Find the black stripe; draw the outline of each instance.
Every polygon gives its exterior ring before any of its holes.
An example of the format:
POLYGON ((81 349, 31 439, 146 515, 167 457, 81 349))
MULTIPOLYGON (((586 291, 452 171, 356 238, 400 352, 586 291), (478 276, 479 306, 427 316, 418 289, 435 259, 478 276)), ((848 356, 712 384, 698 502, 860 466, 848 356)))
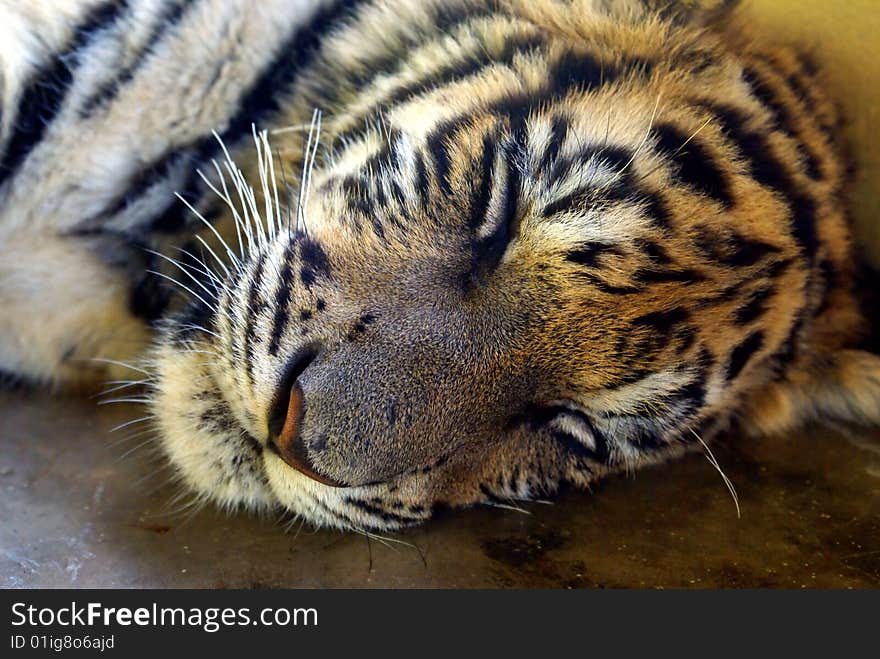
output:
MULTIPOLYGON (((349 525, 349 528, 354 529, 361 529, 362 525, 360 521, 355 519, 345 512, 334 509, 330 507, 318 498, 311 498, 311 503, 315 508, 319 509, 332 519, 341 520, 349 525)), ((380 528, 376 526, 368 528, 380 528)))
POLYGON ((274 357, 277 353, 280 345, 280 341, 286 330, 290 319, 289 306, 291 300, 294 281, 293 263, 294 257, 294 242, 287 244, 284 254, 282 268, 278 278, 278 284, 273 305, 275 310, 269 344, 268 353, 274 357))
MULTIPOLYGON (((277 52, 274 58, 243 97, 236 114, 229 122, 221 136, 228 146, 250 132, 252 122, 257 124, 280 109, 282 100, 298 78, 299 73, 314 60, 327 33, 337 28, 344 19, 355 14, 359 7, 370 0, 338 0, 318 10, 309 23, 296 28, 277 52)), ((214 144, 213 138, 208 138, 209 143, 214 144)))
POLYGON ((371 217, 373 216, 372 196, 367 183, 360 174, 356 173, 341 179, 338 184, 339 190, 343 193, 347 208, 352 215, 371 217))
POLYGON ((762 288, 752 294, 748 302, 737 310, 734 315, 734 321, 739 325, 746 325, 752 322, 764 314, 767 309, 767 302, 774 293, 773 289, 769 288, 762 288))
POLYGON ((821 291, 820 302, 813 315, 818 316, 824 313, 830 308, 834 292, 839 288, 839 279, 834 262, 824 257, 817 265, 817 269, 813 274, 821 291))
POLYGON ((551 164, 555 163, 559 157, 559 153, 566 139, 569 128, 569 123, 568 118, 562 115, 557 115, 552 118, 551 123, 551 132, 548 144, 537 167, 537 171, 541 172, 549 168, 551 164))
POLYGON ((613 65, 605 64, 597 65, 591 55, 566 52, 561 55, 559 59, 548 67, 548 82, 541 88, 508 94, 488 104, 486 108, 490 113, 517 118, 524 121, 530 114, 546 110, 548 106, 563 99, 569 92, 576 91, 583 93, 613 82, 628 73, 647 73, 644 61, 635 59, 621 59, 613 65), (574 62, 580 62, 584 69, 579 73, 573 71, 574 62), (567 79, 572 85, 566 88, 559 83, 567 79), (601 74, 595 74, 596 67, 601 70, 601 74))
POLYGON ((793 362, 800 356, 800 336, 804 326, 804 309, 800 308, 797 313, 793 324, 776 357, 776 362, 781 370, 793 362))
POLYGON ((358 509, 373 517, 380 518, 383 522, 401 525, 410 525, 424 520, 424 516, 406 516, 386 510, 380 508, 364 501, 349 497, 344 498, 345 503, 358 509))
POLYGON ((255 345, 257 341, 256 324, 258 317, 266 306, 260 298, 260 289, 262 284, 267 251, 262 251, 259 256, 251 279, 247 297, 248 303, 247 307, 244 311, 246 318, 244 333, 244 350, 246 357, 246 372, 250 385, 254 384, 253 369, 256 358, 255 345))
POLYGON ((308 286, 312 284, 318 277, 329 277, 331 273, 331 269, 328 257, 323 247, 317 242, 307 237, 301 236, 299 242, 300 257, 302 262, 301 269, 301 278, 304 284, 308 286))
POLYGON ((415 156, 415 185, 416 191, 419 197, 420 204, 423 209, 427 207, 430 197, 430 185, 427 173, 424 157, 421 152, 417 152, 415 156))
POLYGON ((592 273, 578 272, 577 276, 588 281, 599 290, 605 293, 613 295, 624 295, 635 294, 641 292, 640 288, 633 286, 618 286, 607 282, 592 273))
POLYGON ((648 283, 691 283, 705 281, 706 277, 701 273, 692 269, 673 270, 675 269, 651 269, 639 269, 632 275, 632 279, 639 282, 648 283))
POLYGON ((496 267, 504 253, 507 246, 516 233, 520 192, 521 176, 517 163, 518 151, 523 148, 522 144, 512 143, 504 144, 502 150, 504 171, 505 171, 501 213, 496 226, 491 234, 480 240, 476 247, 476 258, 486 271, 490 271, 496 267))
MULTIPOLYGON (((411 49, 423 46, 433 36, 446 36, 455 32, 460 28, 478 19, 493 15, 498 10, 489 3, 481 3, 469 6, 454 6, 447 2, 424 8, 434 12, 431 18, 432 23, 423 30, 415 31, 413 25, 408 25, 407 29, 395 35, 400 41, 389 38, 387 43, 400 43, 399 47, 372 58, 360 61, 362 73, 351 73, 348 78, 355 92, 359 91, 374 84, 381 77, 390 77, 398 72, 402 62, 408 65, 408 54, 411 49)), ((341 86, 334 85, 335 89, 341 89, 341 86)))
POLYGON ((782 71, 781 67, 774 67, 781 80, 803 106, 805 111, 816 103, 815 99, 797 71, 789 72, 782 71))
POLYGON ((644 206, 647 216, 658 228, 667 229, 671 227, 671 222, 672 214, 667 205, 661 193, 655 192, 639 191, 632 199, 634 202, 644 206))
POLYGON ((669 397, 676 403, 675 413, 677 426, 681 426, 685 421, 699 413, 705 405, 706 399, 706 384, 712 363, 711 357, 704 347, 696 358, 696 362, 699 368, 692 381, 675 391, 670 393, 669 397))
MULTIPOLYGON (((556 442, 562 447, 566 454, 575 458, 577 467, 589 472, 593 472, 593 463, 605 464, 608 460, 608 455, 607 450, 600 449, 595 451, 578 440, 578 438, 566 432, 558 430, 552 430, 551 435, 556 442)), ((600 443, 597 438, 597 445, 600 443)))
POLYGON ((746 161, 748 165, 750 176, 763 185, 779 191, 792 187, 786 184, 788 179, 784 164, 774 156, 774 151, 764 134, 746 128, 751 118, 746 112, 733 106, 718 104, 708 101, 698 101, 694 105, 712 113, 720 127, 746 161))
POLYGON ((725 234, 720 234, 710 226, 702 225, 696 227, 695 244, 704 255, 723 265, 738 268, 752 266, 781 251, 778 247, 762 241, 748 238, 737 233, 725 234))
POLYGON ((625 147, 605 144, 599 145, 586 145, 575 153, 557 161, 546 175, 547 179, 551 182, 572 174, 575 170, 581 168, 594 159, 607 163, 614 172, 622 172, 626 183, 631 180, 628 172, 623 170, 632 159, 634 153, 625 147))
MULTIPOLYGON (((629 345, 630 353, 639 355, 639 362, 644 365, 650 363, 650 357, 664 350, 674 341, 688 342, 688 334, 693 334, 693 328, 687 324, 690 317, 689 312, 682 308, 675 308, 665 311, 657 311, 642 315, 632 320, 630 326, 632 331, 622 336, 618 349, 623 350, 629 345)), ((627 374, 623 379, 621 384, 637 381, 650 374, 650 370, 643 368, 627 374)), ((682 349, 679 344, 678 349, 682 349)))
POLYGON ((764 341, 764 335, 763 331, 759 330, 751 333, 748 337, 732 350, 726 370, 726 377, 728 381, 732 380, 738 376, 746 365, 751 357, 763 347, 764 341))
MULTIPOLYGON (((573 90, 590 90, 602 86, 606 80, 605 67, 594 55, 582 52, 578 53, 570 50, 564 53, 552 66, 549 73, 549 81, 550 89, 561 97, 573 90)), ((609 80, 615 77, 614 69, 608 69, 609 80)))
POLYGON ((750 116, 743 111, 734 107, 702 101, 696 104, 711 112, 717 117, 721 127, 748 163, 750 176, 762 185, 780 194, 788 204, 792 215, 792 224, 793 234, 807 256, 813 258, 818 249, 819 243, 817 232, 817 213, 815 201, 796 184, 785 163, 774 155, 774 150, 765 136, 746 128, 750 116))
POLYGON ((606 254, 619 255, 624 254, 615 244, 591 241, 579 244, 577 248, 566 253, 565 260, 587 267, 594 268, 599 266, 599 257, 606 254))
POLYGON ((589 91, 613 82, 628 73, 637 73, 644 77, 650 76, 653 68, 653 62, 636 56, 630 57, 622 57, 613 63, 601 61, 595 54, 581 51, 567 50, 553 65, 550 70, 550 88, 558 97, 562 97, 572 91, 589 91))
POLYGON ((334 137, 334 143, 345 143, 363 130, 363 126, 378 118, 378 113, 382 107, 392 107, 429 94, 443 87, 481 73, 497 64, 510 66, 517 55, 537 49, 545 45, 547 38, 540 34, 511 38, 507 41, 502 52, 495 55, 488 53, 484 48, 480 48, 474 53, 468 53, 464 60, 443 65, 431 71, 424 77, 398 87, 385 96, 378 99, 367 109, 358 115, 348 119, 347 123, 351 127, 334 137))
POLYGON ((213 310, 195 297, 174 319, 172 341, 177 346, 185 346, 193 340, 205 336, 196 326, 200 325, 209 329, 213 328, 216 316, 213 310))
POLYGON ((744 68, 741 77, 751 90, 752 94, 771 114, 775 128, 789 136, 793 135, 792 126, 792 118, 786 107, 777 97, 772 88, 754 69, 744 68))
POLYGON ((618 172, 619 178, 612 186, 600 189, 591 189, 588 185, 573 191, 552 202, 542 209, 542 216, 548 217, 572 208, 586 208, 590 203, 613 202, 623 202, 642 207, 647 218, 658 228, 665 229, 671 226, 672 214, 660 193, 641 189, 633 176, 632 171, 624 168, 632 159, 632 153, 623 147, 588 147, 577 154, 559 161, 551 168, 548 180, 556 180, 576 167, 581 166, 592 157, 597 157, 612 164, 614 171, 618 172))
POLYGON ((803 163, 806 174, 815 181, 819 181, 823 179, 822 169, 818 159, 812 152, 805 143, 798 143, 796 149, 803 163))
MULTIPOLYGON (((822 179, 821 167, 817 157, 805 143, 801 142, 795 131, 795 118, 791 110, 778 96, 771 82, 765 77, 754 69, 746 68, 743 72, 743 79, 750 88, 753 96, 771 112, 776 129, 798 141, 798 149, 805 162, 807 173, 815 180, 822 179)), ((827 132, 817 117, 813 116, 810 106, 813 102, 808 96, 805 89, 794 76, 789 76, 785 78, 780 78, 778 82, 782 85, 787 86, 801 103, 803 111, 811 114, 812 118, 823 132, 827 132)), ((772 75, 776 75, 775 70, 772 75)))
POLYGON ((769 256, 780 253, 779 248, 771 244, 758 240, 747 238, 735 232, 730 239, 730 244, 731 250, 723 260, 726 264, 736 267, 751 266, 763 260, 769 256))
MULTIPOLYGON (((636 194, 632 187, 633 183, 629 172, 623 172, 619 181, 609 188, 594 188, 591 180, 585 185, 570 192, 544 206, 541 213, 544 218, 572 209, 586 209, 590 203, 606 199, 635 201, 636 194)), ((620 146, 589 146, 570 156, 558 161, 546 175, 549 181, 554 181, 573 173, 576 168, 584 167, 592 160, 609 164, 612 171, 621 172, 632 157, 631 152, 620 146)))
POLYGON ((127 6, 127 2, 120 0, 110 0, 94 7, 74 30, 73 35, 65 48, 37 70, 22 93, 13 125, 13 131, 0 164, 0 186, 22 165, 29 154, 41 140, 48 127, 59 113, 74 79, 74 73, 79 64, 82 53, 106 29, 113 25, 127 6))
MULTIPOLYGON (((160 265, 156 256, 148 252, 144 252, 144 262, 139 280, 130 287, 128 297, 128 309, 134 316, 149 322, 155 321, 165 312, 171 300, 172 290, 167 287, 164 279, 147 271, 149 270, 160 271, 160 265)), ((199 293, 202 297, 212 298, 204 290, 199 293)), ((143 248, 142 244, 133 246, 143 248)))
MULTIPOLYGON (((155 232, 169 234, 179 233, 198 222, 198 218, 175 196, 168 199, 168 205, 165 211, 153 218, 148 225, 147 232, 151 233, 155 232)), ((200 179, 194 169, 184 168, 187 173, 183 183, 176 192, 196 208, 200 197, 201 184, 200 179)), ((201 216, 210 223, 219 216, 220 212, 216 206, 200 209, 201 216)))
POLYGON ((657 150, 671 160, 678 168, 678 179, 728 208, 733 207, 733 198, 729 182, 726 175, 721 169, 708 149, 695 138, 684 133, 677 127, 669 123, 661 123, 652 128, 651 133, 657 143, 657 150))
MULTIPOLYGON (((816 77, 819 73, 819 69, 812 57, 806 53, 798 52, 796 56, 799 68, 799 72, 798 79, 802 88, 807 89, 809 85, 817 83, 816 77)), ((818 124, 830 142, 836 141, 836 131, 837 125, 833 117, 829 122, 828 117, 822 116, 817 116, 818 124)), ((815 100, 809 100, 809 105, 815 104, 815 100)), ((812 93, 809 93, 810 98, 813 99, 812 93)))
POLYGON ((651 240, 637 239, 633 243, 650 259, 652 266, 667 266, 672 265, 673 261, 663 247, 651 240))
POLYGON ((492 504, 503 504, 506 502, 492 491, 486 483, 482 483, 479 485, 479 489, 483 496, 485 502, 492 504))
POLYGON ((434 167, 434 176, 441 190, 446 194, 451 194, 451 184, 449 178, 449 174, 451 166, 451 161, 447 150, 448 142, 460 126, 456 124, 449 124, 445 122, 429 133, 426 142, 426 148, 432 155, 434 167))
POLYGON ((675 308, 670 310, 647 313, 632 320, 632 325, 646 328, 662 337, 669 337, 677 326, 689 319, 689 314, 685 309, 679 308, 675 308))
POLYGON ((192 6, 192 0, 177 0, 168 4, 160 14, 146 41, 130 63, 108 80, 103 83, 97 91, 87 98, 80 109, 81 118, 86 119, 90 117, 98 107, 108 105, 119 93, 123 87, 132 81, 138 71, 153 52, 160 40, 170 32, 181 20, 185 10, 192 6))
MULTIPOLYGON (((241 96, 235 113, 220 132, 220 138, 231 149, 241 138, 250 133, 251 124, 259 124, 272 114, 279 110, 282 100, 296 81, 300 72, 314 60, 324 35, 338 26, 344 18, 354 13, 360 5, 370 0, 338 0, 318 10, 309 23, 295 28, 254 82, 241 96)), ((200 164, 216 157, 221 149, 213 135, 207 135, 193 143, 164 153, 131 178, 132 184, 117 200, 108 205, 108 209, 98 215, 105 216, 123 209, 169 172, 182 156, 191 158, 193 171, 200 164)))
POLYGON ((470 228, 475 229, 485 221, 487 208, 490 200, 496 155, 496 148, 497 134, 491 133, 484 136, 482 146, 482 156, 479 171, 479 184, 474 187, 471 197, 470 206, 470 228))
MULTIPOLYGON (((130 179, 130 183, 124 192, 102 210, 98 217, 112 217, 120 213, 155 186, 169 180, 175 170, 190 170, 196 167, 195 157, 192 151, 185 148, 168 152, 148 166, 142 169, 130 179)), ((182 226, 186 224, 185 218, 189 212, 176 198, 169 198, 167 207, 155 218, 151 219, 151 225, 157 222, 157 218, 161 218, 157 223, 164 227, 182 226)), ((191 194, 184 198, 194 204, 196 200, 191 194)))
POLYGON ((28 391, 42 389, 47 383, 39 378, 34 378, 33 376, 10 371, 0 368, 0 391, 28 391))
MULTIPOLYGON (((485 109, 488 113, 508 117, 513 133, 524 133, 526 119, 534 112, 545 109, 549 102, 560 99, 575 88, 582 92, 612 81, 621 73, 629 69, 645 70, 645 63, 639 60, 625 61, 613 67, 600 64, 592 55, 567 51, 548 67, 548 81, 544 88, 528 92, 506 95, 490 103, 485 109)), ((419 81, 398 90, 401 101, 408 94, 415 94, 420 89, 433 89, 459 78, 463 74, 472 74, 484 66, 510 61, 518 53, 539 47, 543 42, 543 36, 529 36, 519 40, 511 40, 502 54, 492 59, 484 57, 471 61, 463 69, 460 63, 441 70, 441 74, 419 81)), ((442 191, 449 195, 451 191, 449 179, 450 162, 447 150, 447 140, 453 138, 457 130, 469 123, 470 116, 461 115, 442 122, 432 130, 427 139, 427 148, 433 155, 436 178, 442 191)), ((354 127, 335 138, 341 141, 349 139, 362 130, 363 121, 372 111, 372 107, 365 116, 352 122, 354 127)), ((610 158, 621 150, 614 147, 606 147, 601 150, 610 158)), ((624 160, 615 159, 622 166, 629 157, 624 160)))
POLYGON ((542 208, 541 215, 546 218, 571 210, 578 210, 583 211, 587 210, 591 201, 596 201, 596 190, 587 188, 577 190, 567 194, 551 202, 542 208))

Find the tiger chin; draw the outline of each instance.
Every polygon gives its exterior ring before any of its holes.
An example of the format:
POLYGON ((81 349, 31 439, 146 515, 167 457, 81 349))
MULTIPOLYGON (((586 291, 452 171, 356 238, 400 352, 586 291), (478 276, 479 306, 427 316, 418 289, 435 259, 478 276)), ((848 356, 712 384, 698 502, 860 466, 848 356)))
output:
POLYGON ((654 464, 699 449, 731 424, 748 433, 776 434, 810 421, 873 424, 880 422, 880 358, 857 348, 867 329, 855 295, 856 261, 844 198, 847 174, 837 135, 838 118, 809 57, 759 41, 735 11, 703 12, 685 6, 656 10, 642 2, 501 2, 376 0, 348 4, 335 24, 323 13, 321 38, 290 85, 273 91, 273 112, 259 121, 256 145, 230 145, 229 161, 205 173, 206 194, 191 209, 205 217, 199 258, 164 259, 190 300, 166 316, 148 356, 150 413, 159 432, 158 444, 183 482, 200 497, 228 508, 284 509, 315 524, 346 529, 394 529, 428 520, 437 509, 550 497, 563 485, 585 487, 603 476, 654 464))

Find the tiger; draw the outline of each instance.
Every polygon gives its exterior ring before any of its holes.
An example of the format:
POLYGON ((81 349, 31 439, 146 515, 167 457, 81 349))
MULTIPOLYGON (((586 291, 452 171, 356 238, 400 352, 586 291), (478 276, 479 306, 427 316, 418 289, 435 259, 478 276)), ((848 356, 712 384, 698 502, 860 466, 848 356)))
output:
POLYGON ((856 289, 860 268, 845 196, 851 169, 839 133, 841 120, 814 55, 760 35, 734 3, 653 2, 646 0, 77 0, 27 3, 3 0, 0 27, 0 368, 9 380, 64 389, 106 380, 147 409, 141 419, 155 434, 151 442, 195 501, 233 510, 280 511, 322 528, 391 531, 426 521, 441 510, 533 500, 702 450, 723 432, 772 436, 812 422, 875 425, 880 421, 880 358, 863 347, 869 327, 856 289))

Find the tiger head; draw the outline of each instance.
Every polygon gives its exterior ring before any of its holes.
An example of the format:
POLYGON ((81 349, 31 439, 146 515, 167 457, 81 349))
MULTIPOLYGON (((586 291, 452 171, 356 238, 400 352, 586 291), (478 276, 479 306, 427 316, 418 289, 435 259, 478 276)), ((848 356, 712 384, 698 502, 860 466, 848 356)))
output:
MULTIPOLYGON (((666 24, 651 18, 621 37, 607 27, 607 50, 571 39, 564 22, 547 21, 546 30, 530 26, 506 40, 488 26, 474 57, 507 58, 504 64, 434 89, 414 86, 411 98, 381 116, 381 130, 329 135, 334 148, 304 175, 297 198, 274 189, 284 162, 274 162, 266 143, 235 180, 268 181, 252 198, 245 189, 225 248, 207 265, 180 266, 194 296, 189 307, 169 320, 153 354, 156 377, 152 407, 161 433, 161 445, 185 483, 204 497, 228 506, 281 507, 318 525, 360 529, 400 527, 426 519, 439 508, 542 497, 567 484, 583 486, 607 473, 658 462, 682 452, 723 427, 745 396, 772 378, 775 360, 810 321, 804 242, 786 228, 800 159, 785 136, 769 138, 775 116, 749 90, 747 76, 713 39, 697 35, 670 42, 666 24), (661 58, 639 52, 648 48, 663 50, 661 58), (295 218, 277 211, 286 205, 295 209, 295 218)), ((274 145, 277 154, 297 153, 285 163, 288 173, 310 162, 295 138, 274 145)), ((351 44, 343 39, 327 60, 343 59, 351 44)), ((218 192, 234 210, 234 192, 216 183, 218 192)), ((822 167, 831 181, 837 164, 823 155, 822 167)), ((460 38, 467 45, 477 27, 460 38)))
POLYGON ((349 528, 396 527, 428 518, 438 507, 533 498, 551 493, 564 483, 585 484, 607 471, 655 460, 679 450, 709 408, 710 362, 695 326, 701 300, 719 285, 674 256, 675 243, 661 239, 673 208, 661 193, 667 169, 653 147, 637 152, 646 127, 604 140, 606 128, 584 114, 547 113, 520 122, 481 115, 427 141, 394 129, 359 167, 343 160, 314 171, 301 221, 279 216, 262 228, 239 225, 244 255, 233 260, 224 279, 216 275, 190 285, 199 298, 168 323, 156 353, 157 384, 154 405, 164 449, 188 485, 222 504, 261 507, 278 504, 316 523, 349 528))

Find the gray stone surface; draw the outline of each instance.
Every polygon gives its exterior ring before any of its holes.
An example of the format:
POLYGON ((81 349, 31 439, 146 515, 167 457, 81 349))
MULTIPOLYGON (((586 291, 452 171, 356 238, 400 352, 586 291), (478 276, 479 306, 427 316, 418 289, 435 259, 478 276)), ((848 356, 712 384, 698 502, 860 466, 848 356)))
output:
POLYGON ((0 587, 605 587, 640 586, 657 587, 777 586, 782 587, 880 587, 880 435, 847 436, 824 429, 763 441, 731 437, 713 447, 716 455, 738 490, 742 512, 740 519, 720 478, 702 455, 599 485, 593 493, 567 493, 552 505, 532 504, 523 512, 490 508, 453 513, 427 525, 401 533, 384 543, 358 535, 287 527, 286 522, 240 515, 227 516, 213 509, 174 511, 176 488, 166 483, 167 473, 149 457, 147 446, 134 451, 107 430, 142 413, 137 407, 97 408, 92 401, 23 393, 3 393, 0 402, 0 587))

